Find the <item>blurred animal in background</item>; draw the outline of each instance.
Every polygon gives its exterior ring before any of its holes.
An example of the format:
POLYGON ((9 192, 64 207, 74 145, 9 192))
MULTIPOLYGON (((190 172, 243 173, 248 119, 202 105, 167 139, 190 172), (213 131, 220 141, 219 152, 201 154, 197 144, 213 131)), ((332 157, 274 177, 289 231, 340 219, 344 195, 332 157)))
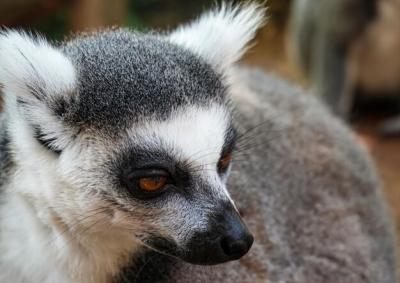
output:
POLYGON ((349 84, 349 76, 348 59, 352 47, 374 17, 375 13, 376 0, 298 0, 293 2, 291 22, 290 23, 293 47, 293 51, 300 66, 303 69, 310 80, 314 91, 332 110, 336 114, 345 118, 349 115, 352 102, 351 90, 349 84))
MULTIPOLYGON (((400 57, 398 53, 400 49, 400 0, 295 0, 292 7, 290 28, 291 50, 300 66, 310 80, 314 93, 322 98, 333 112, 346 120, 350 117, 356 93, 359 89, 365 95, 371 96, 391 94, 396 94, 394 99, 400 111, 400 57)), ((383 130, 387 133, 400 133, 400 122, 391 121, 384 125, 383 130)))
POLYGON ((0 36, 0 74, 5 100, 1 121, 0 144, 0 282, 29 283, 182 282, 267 282, 328 283, 395 282, 395 247, 392 226, 373 165, 350 131, 314 99, 279 78, 235 65, 263 21, 264 9, 254 4, 233 7, 228 5, 202 15, 199 19, 170 32, 146 34, 120 29, 81 35, 55 46, 44 39, 13 31, 3 31, 0 36))

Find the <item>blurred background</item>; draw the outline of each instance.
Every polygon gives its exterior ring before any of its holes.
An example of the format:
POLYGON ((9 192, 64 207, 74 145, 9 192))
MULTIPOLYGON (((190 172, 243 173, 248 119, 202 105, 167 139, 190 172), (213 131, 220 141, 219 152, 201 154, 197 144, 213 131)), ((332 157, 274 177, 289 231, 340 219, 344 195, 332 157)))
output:
MULTIPOLYGON (((385 192, 390 204, 397 223, 397 229, 400 233, 400 117, 400 74, 400 0, 268 0, 268 24, 258 34, 253 46, 246 55, 242 63, 251 65, 286 78, 308 90, 311 95, 319 96, 336 115, 355 130, 361 143, 371 152, 377 164, 383 179, 385 192)), ((144 31, 172 29, 180 23, 193 19, 203 11, 215 5, 215 0, 190 1, 181 0, 0 0, 0 25, 12 28, 21 28, 42 33, 51 40, 59 41, 75 32, 90 30, 113 26, 124 26, 144 31)))

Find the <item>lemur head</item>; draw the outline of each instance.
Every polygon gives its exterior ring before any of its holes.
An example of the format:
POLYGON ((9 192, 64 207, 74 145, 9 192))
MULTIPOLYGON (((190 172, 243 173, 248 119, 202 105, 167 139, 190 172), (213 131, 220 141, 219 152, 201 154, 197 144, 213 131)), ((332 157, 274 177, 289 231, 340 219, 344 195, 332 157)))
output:
MULTIPOLYGON (((59 46, 54 46, 42 39, 13 31, 5 31, 0 36, 0 81, 4 86, 6 123, 16 167, 14 191, 29 201, 42 221, 61 234, 66 230, 83 245, 93 244, 93 239, 107 238, 135 243, 175 256, 192 263, 213 264, 239 258, 247 252, 252 244, 253 238, 240 218, 229 195, 225 184, 235 143, 235 134, 229 102, 229 74, 233 64, 240 56, 262 21, 263 13, 255 4, 236 8, 224 6, 219 10, 206 14, 194 22, 168 34, 142 34, 124 30, 113 30, 79 36, 59 46)), ((125 242, 124 247, 128 253, 131 248, 125 242)))

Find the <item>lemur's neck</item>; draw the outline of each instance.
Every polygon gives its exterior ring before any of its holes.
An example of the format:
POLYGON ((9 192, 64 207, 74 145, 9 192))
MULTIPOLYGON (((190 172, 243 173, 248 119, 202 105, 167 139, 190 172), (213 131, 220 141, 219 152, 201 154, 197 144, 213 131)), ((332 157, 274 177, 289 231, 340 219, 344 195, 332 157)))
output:
POLYGON ((34 176, 34 173, 18 164, 18 168, 2 186, 3 194, 0 210, 0 282, 29 282, 34 283, 38 282, 45 283, 55 282, 64 283, 104 283, 113 282, 123 268, 135 255, 139 256, 140 247, 130 238, 108 232, 94 234, 89 237, 76 236, 72 228, 65 225, 58 211, 48 204, 45 198, 20 193, 20 191, 31 192, 43 185, 40 180, 42 176, 34 176))

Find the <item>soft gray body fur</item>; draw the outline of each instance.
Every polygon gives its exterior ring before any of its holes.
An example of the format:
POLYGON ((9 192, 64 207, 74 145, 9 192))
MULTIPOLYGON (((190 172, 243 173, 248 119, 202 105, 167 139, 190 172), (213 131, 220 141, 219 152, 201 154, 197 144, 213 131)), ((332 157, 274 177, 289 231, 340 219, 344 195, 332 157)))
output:
POLYGON ((286 82, 257 70, 238 69, 237 86, 233 99, 237 110, 237 121, 241 129, 255 129, 249 133, 250 142, 245 152, 234 165, 229 182, 229 189, 250 230, 255 234, 255 243, 248 255, 238 261, 211 267, 194 266, 181 262, 168 263, 164 269, 157 257, 149 258, 141 274, 134 273, 131 278, 139 278, 138 282, 213 282, 240 282, 347 283, 370 282, 389 283, 396 282, 395 244, 393 231, 380 190, 380 184, 373 166, 365 150, 360 147, 351 132, 336 119, 318 102, 304 94, 300 89, 290 86, 286 82), (159 268, 163 273, 157 275, 159 268))

